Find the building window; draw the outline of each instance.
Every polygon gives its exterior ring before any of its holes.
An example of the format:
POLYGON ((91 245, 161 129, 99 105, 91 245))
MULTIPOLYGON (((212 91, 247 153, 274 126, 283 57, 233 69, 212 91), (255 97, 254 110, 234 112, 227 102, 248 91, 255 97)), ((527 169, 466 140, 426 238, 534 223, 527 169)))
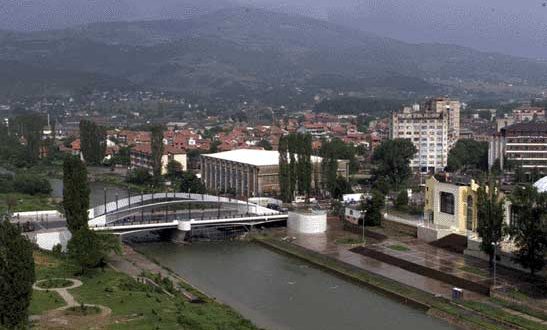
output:
POLYGON ((450 193, 445 192, 441 192, 440 195, 440 212, 446 213, 449 214, 454 215, 454 195, 450 193))
POLYGON ((467 207, 466 224, 467 230, 473 231, 473 198, 472 196, 468 196, 467 201, 467 207))

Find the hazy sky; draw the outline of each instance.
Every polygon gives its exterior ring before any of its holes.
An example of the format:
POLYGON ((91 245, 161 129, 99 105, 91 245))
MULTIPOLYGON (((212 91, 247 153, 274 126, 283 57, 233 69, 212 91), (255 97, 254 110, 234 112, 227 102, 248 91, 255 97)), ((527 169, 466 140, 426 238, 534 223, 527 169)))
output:
POLYGON ((10 29, 25 30, 56 28, 98 21, 173 18, 180 18, 229 6, 238 5, 251 6, 310 16, 331 21, 409 42, 437 42, 457 44, 478 49, 531 57, 547 58, 547 0, 0 0, 0 29, 10 29))

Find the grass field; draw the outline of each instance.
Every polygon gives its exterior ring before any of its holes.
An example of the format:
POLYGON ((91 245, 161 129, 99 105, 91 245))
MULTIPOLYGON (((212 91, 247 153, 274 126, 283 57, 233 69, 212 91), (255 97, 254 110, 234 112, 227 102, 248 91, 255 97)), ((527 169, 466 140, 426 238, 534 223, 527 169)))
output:
POLYGON ((65 304, 64 300, 54 291, 45 292, 47 291, 40 291, 34 290, 32 295, 32 299, 31 304, 29 310, 29 315, 39 315, 49 310, 58 308, 64 306, 65 304))
MULTIPOLYGON (((83 282, 82 286, 69 291, 79 303, 108 306, 112 311, 108 327, 110 329, 129 329, 133 330, 150 329, 258 329, 249 321, 244 319, 229 307, 207 299, 201 304, 194 304, 187 302, 181 295, 171 298, 155 289, 139 283, 123 273, 119 273, 109 268, 93 270, 83 276, 75 276, 76 268, 67 261, 42 252, 35 252, 37 280, 55 278, 77 278, 83 282)), ((48 292, 34 292, 33 299, 30 313, 39 314, 49 309, 62 306, 56 303, 55 296, 51 297, 48 292)))
POLYGON ((406 252, 411 250, 407 247, 402 245, 396 244, 395 245, 391 245, 387 247, 395 251, 406 252))
POLYGON ((2 193, 0 196, 0 213, 7 211, 8 205, 7 205, 9 197, 16 200, 16 204, 13 212, 24 212, 42 210, 55 210, 57 207, 55 203, 53 203, 48 195, 30 195, 18 193, 2 193))

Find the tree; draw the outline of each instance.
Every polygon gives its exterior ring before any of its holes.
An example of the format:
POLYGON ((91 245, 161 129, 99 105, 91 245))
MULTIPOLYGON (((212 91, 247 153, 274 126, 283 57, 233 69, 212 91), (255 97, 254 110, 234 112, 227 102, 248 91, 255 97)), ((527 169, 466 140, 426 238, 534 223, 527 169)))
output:
POLYGON ((32 114, 27 114, 16 117, 14 121, 16 126, 19 133, 25 140, 26 145, 25 150, 25 158, 28 163, 33 164, 37 162, 39 158, 40 154, 41 141, 42 135, 42 130, 45 124, 45 120, 43 116, 35 113, 30 113, 32 114))
POLYGON ((312 175, 313 167, 311 158, 312 150, 312 142, 311 135, 307 134, 306 135, 298 134, 297 139, 297 181, 298 193, 308 196, 311 194, 311 189, 312 175))
POLYGON ((50 193, 52 189, 50 182, 46 178, 35 175, 25 174, 18 174, 14 180, 13 185, 16 191, 22 193, 32 195, 42 194, 46 195, 50 193))
POLYGON ((106 130, 102 127, 91 121, 87 120, 82 120, 79 125, 80 129, 80 134, 81 150, 84 158, 86 162, 90 164, 97 165, 101 164, 104 158, 106 150, 106 130))
POLYGON ((126 178, 127 182, 138 185, 145 185, 152 184, 153 180, 151 179, 153 179, 148 170, 144 168, 137 168, 132 170, 128 173, 127 180, 126 178))
POLYGON ((281 197, 283 201, 287 202, 291 201, 295 193, 302 194, 308 196, 311 194, 312 186, 313 165, 311 160, 312 150, 311 136, 302 134, 289 134, 291 135, 281 137, 279 143, 279 180, 281 197))
POLYGON ((179 182, 179 192, 187 192, 199 194, 203 194, 206 193, 206 188, 203 184, 201 180, 194 174, 187 171, 183 171, 178 178, 179 182))
POLYGON ((539 193, 535 187, 531 185, 527 185, 523 187, 516 187, 510 196, 512 212, 515 217, 511 224, 509 231, 517 249, 514 260, 525 268, 529 269, 532 275, 543 268, 545 264, 545 254, 547 247, 547 193, 539 193))
POLYGON ((183 168, 181 163, 177 161, 173 160, 172 160, 168 162, 167 167, 167 171, 166 175, 169 179, 174 180, 178 177, 182 175, 183 171, 183 168))
POLYGON ((81 274, 85 274, 87 270, 105 265, 108 254, 112 251, 119 253, 121 250, 118 239, 113 234, 99 234, 87 228, 82 228, 74 233, 67 246, 68 257, 80 267, 81 274))
POLYGON ((374 174, 376 178, 384 178, 388 185, 396 190, 407 180, 411 173, 409 164, 413 156, 416 154, 417 150, 411 141, 407 139, 394 139, 382 142, 375 150, 372 158, 375 166, 374 174))
POLYGON ((211 143, 208 153, 215 153, 219 152, 219 148, 218 148, 221 144, 221 142, 217 140, 213 140, 211 143))
POLYGON ((450 171, 454 171, 471 168, 486 171, 488 170, 488 143, 484 142, 481 142, 469 139, 463 139, 458 141, 454 147, 449 152, 447 163, 447 169, 450 171))
POLYGON ((349 161, 349 169, 350 173, 355 173, 359 168, 359 162, 355 157, 359 150, 352 144, 348 144, 344 143, 340 138, 334 138, 331 141, 323 140, 321 146, 319 150, 319 155, 322 157, 347 160, 349 161))
POLYGON ((278 153, 279 151, 279 179, 280 191, 281 199, 285 202, 291 202, 292 198, 290 183, 290 177, 288 161, 288 140, 286 136, 281 136, 279 142, 278 153))
POLYGON ((377 190, 373 190, 371 198, 367 199, 362 206, 366 212, 365 217, 365 224, 369 226, 377 226, 381 224, 382 216, 382 211, 385 206, 385 197, 381 192, 377 190))
POLYGON ((28 321, 28 308, 30 304, 32 293, 32 286, 35 280, 35 272, 32 245, 26 237, 21 234, 20 230, 7 220, 0 220, 0 324, 0 328, 4 327, 10 329, 20 328, 25 329, 28 321))
POLYGON ((131 148, 132 147, 128 146, 126 147, 121 147, 117 153, 113 156, 112 163, 116 165, 130 166, 130 158, 131 148))
POLYGON ((401 190, 397 196, 397 197, 395 201, 395 205, 394 205, 397 210, 404 211, 408 208, 409 201, 408 196, 408 194, 406 190, 401 190))
POLYGON ((351 193, 353 192, 351 186, 350 182, 347 181, 344 177, 340 176, 338 176, 335 181, 335 184, 330 193, 332 198, 338 199, 342 198, 343 194, 351 193))
POLYGON ((151 128, 151 141, 152 165, 153 173, 154 177, 159 177, 162 173, 162 162, 161 162, 163 155, 164 148, 163 139, 163 128, 158 125, 151 128))
POLYGON ((65 160, 63 166, 63 205, 68 228, 71 232, 73 234, 83 228, 87 228, 88 224, 89 195, 90 191, 87 180, 87 170, 85 165, 78 157, 68 156, 65 160))
POLYGON ((477 216, 478 222, 477 231, 478 235, 482 240, 480 244, 480 249, 484 252, 489 255, 489 260, 490 266, 493 266, 493 260, 495 249, 494 245, 496 245, 501 241, 503 234, 504 210, 504 198, 500 196, 497 188, 492 182, 488 185, 481 185, 478 190, 477 195, 477 203, 478 207, 477 216))

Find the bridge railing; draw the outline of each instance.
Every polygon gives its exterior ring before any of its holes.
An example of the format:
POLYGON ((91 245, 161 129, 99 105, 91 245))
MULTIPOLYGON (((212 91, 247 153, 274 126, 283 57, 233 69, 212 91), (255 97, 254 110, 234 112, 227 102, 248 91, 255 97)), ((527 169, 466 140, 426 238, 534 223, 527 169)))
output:
POLYGON ((101 216, 122 211, 126 211, 147 205, 152 206, 156 204, 159 204, 163 201, 173 201, 180 200, 181 202, 188 201, 195 201, 217 203, 227 203, 237 205, 250 211, 247 212, 259 215, 279 212, 259 205, 236 199, 204 194, 180 193, 153 193, 151 194, 144 194, 132 196, 120 199, 95 207, 89 211, 89 218, 92 220, 101 216))

